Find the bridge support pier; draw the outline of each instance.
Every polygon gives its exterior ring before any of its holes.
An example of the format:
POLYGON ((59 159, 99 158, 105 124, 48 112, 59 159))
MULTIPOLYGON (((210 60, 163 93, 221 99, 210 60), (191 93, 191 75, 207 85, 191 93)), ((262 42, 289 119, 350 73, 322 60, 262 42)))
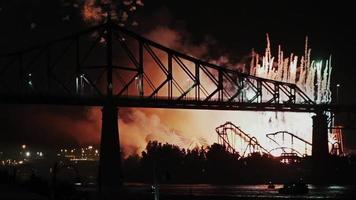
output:
POLYGON ((328 155, 328 128, 327 117, 325 114, 319 113, 315 113, 317 114, 312 117, 313 121, 312 140, 313 147, 312 148, 312 154, 313 160, 324 161, 327 159, 328 155))
POLYGON ((99 193, 102 199, 117 199, 119 195, 119 190, 121 189, 122 181, 121 157, 119 137, 118 120, 118 109, 115 105, 111 103, 107 103, 102 109, 102 124, 101 139, 100 150, 99 173, 98 177, 99 193))
POLYGON ((312 118, 313 122, 312 139, 312 167, 313 177, 314 181, 319 182, 323 182, 327 181, 326 179, 328 156, 329 156, 328 149, 328 127, 327 116, 321 112, 317 112, 312 118))

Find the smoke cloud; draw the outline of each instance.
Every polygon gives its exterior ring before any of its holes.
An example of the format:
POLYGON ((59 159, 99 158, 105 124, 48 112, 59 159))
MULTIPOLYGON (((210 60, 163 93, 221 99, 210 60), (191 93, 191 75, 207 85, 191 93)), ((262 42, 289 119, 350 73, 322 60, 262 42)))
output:
MULTIPOLYGON (((227 121, 231 121, 242 128, 245 132, 257 138, 262 145, 269 149, 273 148, 273 144, 268 141, 264 134, 285 130, 311 141, 311 114, 289 113, 257 112, 223 111, 200 111, 161 109, 146 109, 134 108, 127 112, 123 111, 124 119, 120 121, 121 133, 121 140, 123 147, 127 153, 140 153, 144 148, 148 140, 157 140, 163 142, 173 143, 185 148, 191 148, 200 145, 212 144, 213 142, 217 142, 217 135, 214 129, 227 121)), ((171 28, 167 26, 158 26, 145 34, 146 37, 173 49, 185 52, 193 56, 201 58, 208 57, 211 43, 208 41, 198 44, 192 44, 185 30, 171 28)), ((230 63, 231 58, 228 54, 220 56, 216 59, 206 59, 212 62, 221 65, 225 65, 234 66, 234 68, 245 72, 249 70, 245 68, 250 63, 230 63)), ((304 153, 311 153, 309 152, 304 152, 304 147, 300 146, 295 146, 295 148, 304 153)))

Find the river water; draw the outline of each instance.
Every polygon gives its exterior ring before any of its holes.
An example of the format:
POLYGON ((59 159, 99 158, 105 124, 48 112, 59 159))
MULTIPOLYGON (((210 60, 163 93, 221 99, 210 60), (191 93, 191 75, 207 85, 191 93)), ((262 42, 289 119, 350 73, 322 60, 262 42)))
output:
MULTIPOLYGON (((160 196, 178 196, 193 197, 199 199, 204 199, 205 196, 208 199, 242 199, 246 198, 251 199, 347 199, 345 198, 352 199, 356 196, 356 186, 343 186, 335 185, 325 186, 309 185, 309 193, 305 195, 283 195, 278 193, 278 189, 282 187, 282 185, 276 185, 275 189, 268 189, 267 185, 221 185, 199 184, 170 184, 168 185, 159 185, 159 192, 160 196)), ((145 184, 126 184, 126 190, 132 194, 141 194, 150 192, 151 185, 145 184)))

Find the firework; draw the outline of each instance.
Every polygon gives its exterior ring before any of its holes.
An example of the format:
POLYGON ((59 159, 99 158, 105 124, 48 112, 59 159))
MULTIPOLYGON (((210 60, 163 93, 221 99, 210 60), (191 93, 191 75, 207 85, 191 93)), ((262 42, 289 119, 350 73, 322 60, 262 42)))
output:
POLYGON ((300 57, 292 53, 286 57, 280 45, 278 48, 277 61, 273 55, 272 57, 269 36, 270 35, 266 34, 267 40, 267 46, 264 54, 262 57, 253 50, 250 69, 250 74, 256 76, 274 80, 286 82, 295 84, 311 98, 316 103, 331 103, 330 78, 332 69, 331 64, 331 55, 328 60, 319 60, 321 61, 311 60, 311 50, 308 46, 308 37, 306 37, 304 55, 300 57))

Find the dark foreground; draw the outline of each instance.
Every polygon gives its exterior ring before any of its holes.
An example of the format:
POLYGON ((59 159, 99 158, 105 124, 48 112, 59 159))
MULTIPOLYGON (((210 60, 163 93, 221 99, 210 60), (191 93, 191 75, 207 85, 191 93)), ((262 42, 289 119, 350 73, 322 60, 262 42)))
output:
MULTIPOLYGON (((325 186, 309 185, 310 192, 306 195, 283 195, 278 193, 278 189, 282 187, 282 185, 276 185, 276 189, 268 189, 267 185, 219 185, 197 184, 192 185, 180 184, 178 185, 162 185, 159 187, 160 199, 165 199, 176 200, 180 199, 203 200, 215 200, 250 199, 355 199, 356 195, 356 186, 325 186)), ((149 186, 144 184, 127 184, 126 189, 127 193, 131 194, 136 197, 140 196, 144 198, 145 190, 149 189, 149 186)), ((131 198, 135 200, 139 198, 131 198)), ((153 194, 151 194, 152 198, 153 200, 153 194)), ((145 199, 150 199, 146 197, 145 199)))
MULTIPOLYGON (((283 162, 277 158, 257 153, 242 158, 235 154, 228 152, 224 146, 214 144, 207 149, 202 149, 185 150, 171 144, 162 144, 155 142, 149 142, 142 156, 130 156, 123 160, 123 181, 132 183, 123 185, 125 187, 115 189, 118 199, 133 200, 159 200, 151 190, 151 185, 155 182, 159 183, 158 195, 160 200, 196 200, 265 199, 356 199, 356 156, 346 156, 340 157, 332 156, 325 162, 312 162, 311 156, 290 160, 294 162, 283 162), (286 183, 295 182, 297 179, 309 184, 310 192, 306 195, 279 195, 278 190, 283 185, 276 185, 275 189, 268 189, 267 185, 258 184, 271 182, 276 183, 286 183), (131 184, 134 182, 147 184, 131 184)), ((100 199, 97 190, 97 183, 98 161, 72 161, 62 156, 39 160, 19 165, 7 165, 0 168, 0 199, 42 199, 61 200, 67 199, 74 200, 79 199, 83 200, 100 199)))
MULTIPOLYGON (((306 195, 280 195, 277 190, 283 186, 278 184, 275 189, 268 189, 266 185, 219 185, 197 184, 193 184, 189 185, 185 184, 173 184, 171 185, 159 185, 159 199, 164 200, 222 200, 245 199, 339 199, 355 199, 356 195, 356 186, 325 186, 309 185, 310 192, 306 195)), ((12 185, 0 185, 0 199, 12 199, 16 200, 29 199, 39 200, 52 198, 49 196, 36 194, 18 186, 12 185)), ((123 191, 118 199, 139 200, 154 200, 154 194, 151 189, 151 185, 143 184, 125 184, 123 191)), ((77 195, 71 197, 70 199, 99 199, 97 195, 95 187, 87 188, 79 187, 77 190, 77 195)))

